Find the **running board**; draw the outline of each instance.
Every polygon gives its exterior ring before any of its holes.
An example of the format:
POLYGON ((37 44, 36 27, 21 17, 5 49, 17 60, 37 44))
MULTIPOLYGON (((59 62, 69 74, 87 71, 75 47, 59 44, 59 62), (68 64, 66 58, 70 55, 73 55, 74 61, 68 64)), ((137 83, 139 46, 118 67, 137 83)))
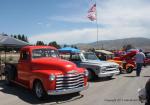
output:
POLYGON ((12 82, 25 88, 29 88, 28 87, 20 83, 13 80, 11 80, 12 82))

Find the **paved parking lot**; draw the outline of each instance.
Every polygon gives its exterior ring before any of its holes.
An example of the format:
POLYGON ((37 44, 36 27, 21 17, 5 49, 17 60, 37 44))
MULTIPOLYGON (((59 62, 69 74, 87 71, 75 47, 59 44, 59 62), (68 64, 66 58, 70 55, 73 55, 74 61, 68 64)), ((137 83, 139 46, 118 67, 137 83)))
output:
POLYGON ((41 101, 37 100, 32 94, 31 91, 25 89, 21 87, 16 85, 9 87, 4 84, 4 81, 0 81, 0 105, 24 105, 35 104, 54 105, 58 104, 67 105, 145 105, 141 103, 138 100, 137 90, 140 88, 144 87, 146 82, 150 77, 150 67, 145 67, 147 68, 143 68, 142 72, 141 77, 136 77, 135 74, 135 70, 133 73, 129 74, 124 74, 113 77, 111 80, 103 79, 104 80, 99 79, 95 81, 89 82, 89 88, 81 93, 80 95, 76 94, 67 95, 57 96, 49 96, 47 100, 41 101))

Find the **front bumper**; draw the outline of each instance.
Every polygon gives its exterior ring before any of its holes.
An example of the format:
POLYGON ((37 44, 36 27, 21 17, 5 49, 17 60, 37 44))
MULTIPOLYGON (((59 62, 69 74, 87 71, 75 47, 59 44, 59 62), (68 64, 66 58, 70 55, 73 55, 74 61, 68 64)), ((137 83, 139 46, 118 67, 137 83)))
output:
POLYGON ((121 72, 118 70, 115 71, 107 71, 103 73, 100 73, 99 72, 98 77, 105 77, 117 75, 121 72))
POLYGON ((58 95, 67 94, 79 92, 87 89, 89 85, 87 83, 87 86, 75 88, 71 89, 57 90, 48 90, 47 93, 49 95, 58 95))

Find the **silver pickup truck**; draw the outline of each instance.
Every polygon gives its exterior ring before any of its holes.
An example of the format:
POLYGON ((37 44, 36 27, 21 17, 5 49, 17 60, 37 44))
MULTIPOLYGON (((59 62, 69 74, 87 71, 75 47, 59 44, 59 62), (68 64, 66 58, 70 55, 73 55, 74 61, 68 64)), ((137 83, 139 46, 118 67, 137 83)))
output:
POLYGON ((69 56, 70 58, 68 59, 76 64, 78 65, 76 66, 82 67, 87 69, 89 73, 89 80, 91 80, 95 78, 96 77, 103 77, 112 78, 112 76, 119 74, 119 65, 116 63, 106 61, 102 61, 98 59, 96 55, 92 52, 80 52, 78 53, 73 53, 69 56))

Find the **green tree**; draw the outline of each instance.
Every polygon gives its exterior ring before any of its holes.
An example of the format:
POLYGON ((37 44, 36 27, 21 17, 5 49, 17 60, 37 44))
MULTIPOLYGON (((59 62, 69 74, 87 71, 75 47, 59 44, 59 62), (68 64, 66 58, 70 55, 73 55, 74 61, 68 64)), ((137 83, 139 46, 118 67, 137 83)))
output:
POLYGON ((26 35, 25 40, 27 42, 29 42, 27 37, 26 35))
POLYGON ((26 37, 23 33, 22 35, 18 34, 19 35, 11 35, 11 37, 13 37, 22 41, 29 42, 27 36, 26 37))
POLYGON ((125 51, 135 48, 132 44, 126 44, 128 45, 123 45, 123 48, 125 51))
POLYGON ((13 35, 15 36, 13 37, 17 39, 17 35, 13 35))
POLYGON ((40 45, 38 46, 42 45, 45 45, 43 41, 38 41, 37 40, 36 45, 40 45))
POLYGON ((68 47, 70 46, 66 44, 65 43, 63 47, 68 47))
POLYGON ((78 47, 76 46, 73 47, 76 49, 78 49, 78 47))
POLYGON ((19 33, 17 39, 22 40, 22 38, 20 34, 19 33))
POLYGON ((71 45, 72 48, 78 49, 76 45, 71 45))
POLYGON ((21 37, 21 40, 26 42, 25 36, 24 33, 21 37))
POLYGON ((88 49, 88 51, 93 52, 95 52, 95 48, 92 48, 88 49))
POLYGON ((59 44, 58 45, 56 41, 53 41, 51 42, 47 45, 52 46, 59 49, 60 48, 61 48, 59 44))
POLYGON ((72 48, 74 48, 74 45, 71 45, 72 48))

